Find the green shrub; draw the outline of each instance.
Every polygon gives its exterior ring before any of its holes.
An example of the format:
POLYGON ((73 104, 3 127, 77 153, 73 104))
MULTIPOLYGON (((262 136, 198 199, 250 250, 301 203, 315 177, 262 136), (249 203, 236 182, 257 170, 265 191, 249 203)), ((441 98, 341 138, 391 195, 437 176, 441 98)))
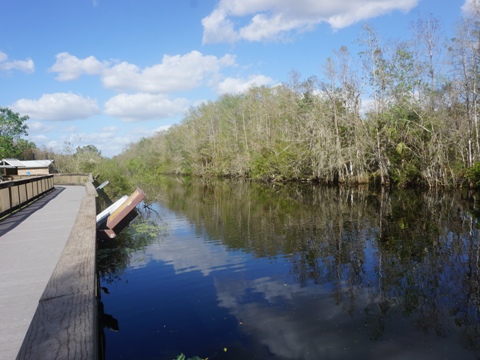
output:
POLYGON ((478 188, 480 187, 480 162, 475 162, 472 166, 467 169, 465 173, 465 177, 469 182, 471 187, 478 188))

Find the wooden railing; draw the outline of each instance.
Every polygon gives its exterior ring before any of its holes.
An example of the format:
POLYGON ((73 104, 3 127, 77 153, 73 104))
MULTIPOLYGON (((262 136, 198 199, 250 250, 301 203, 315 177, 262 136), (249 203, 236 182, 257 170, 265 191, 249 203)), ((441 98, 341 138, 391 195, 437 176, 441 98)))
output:
POLYGON ((29 203, 38 197, 54 189, 54 180, 53 175, 44 175, 46 176, 31 177, 27 179, 14 180, 12 181, 0 182, 0 217, 2 217, 29 203))
POLYGON ((54 174, 54 184, 57 185, 83 185, 90 182, 93 182, 93 179, 92 174, 88 173, 61 173, 57 174, 54 174))

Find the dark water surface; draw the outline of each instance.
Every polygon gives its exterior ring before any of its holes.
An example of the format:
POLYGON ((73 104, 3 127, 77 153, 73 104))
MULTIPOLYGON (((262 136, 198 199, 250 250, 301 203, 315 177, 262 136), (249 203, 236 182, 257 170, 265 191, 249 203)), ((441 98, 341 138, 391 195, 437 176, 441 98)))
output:
POLYGON ((192 182, 184 180, 165 180, 155 189, 145 189, 151 202, 136 221, 115 240, 103 245, 98 254, 102 303, 106 314, 102 319, 105 359, 175 359, 182 353, 189 357, 216 359, 475 359, 480 355, 480 255, 477 208, 474 197, 459 192, 439 193, 419 193, 411 192, 375 193, 370 191, 322 188, 308 185, 264 185, 233 182, 192 182))

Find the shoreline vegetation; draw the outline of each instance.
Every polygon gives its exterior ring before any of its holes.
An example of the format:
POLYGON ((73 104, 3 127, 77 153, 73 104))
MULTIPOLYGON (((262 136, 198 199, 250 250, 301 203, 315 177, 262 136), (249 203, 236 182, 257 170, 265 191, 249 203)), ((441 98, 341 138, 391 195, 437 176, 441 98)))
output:
POLYGON ((357 42, 361 52, 353 54, 343 45, 323 64, 321 76, 304 79, 293 70, 289 82, 271 87, 253 87, 243 94, 223 96, 190 109, 181 123, 131 145, 122 153, 112 159, 104 158, 94 146, 88 146, 63 154, 52 154, 60 171, 86 171, 99 174, 102 179, 111 181, 117 189, 129 189, 133 183, 153 183, 159 175, 170 174, 198 177, 238 178, 271 182, 304 181, 326 184, 368 185, 429 188, 466 186, 477 187, 480 183, 480 135, 479 130, 480 98, 480 6, 472 15, 459 20, 454 39, 443 38, 440 21, 432 16, 418 19, 411 27, 410 39, 384 41, 371 25, 365 24, 357 42))

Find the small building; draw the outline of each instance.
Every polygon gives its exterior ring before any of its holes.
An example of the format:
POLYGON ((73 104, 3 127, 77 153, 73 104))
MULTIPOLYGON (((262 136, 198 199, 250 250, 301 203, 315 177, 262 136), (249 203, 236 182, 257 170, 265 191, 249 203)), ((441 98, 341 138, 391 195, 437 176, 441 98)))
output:
POLYGON ((2 159, 0 162, 0 174, 3 176, 11 176, 48 175, 52 171, 54 160, 28 160, 6 159, 2 159))

